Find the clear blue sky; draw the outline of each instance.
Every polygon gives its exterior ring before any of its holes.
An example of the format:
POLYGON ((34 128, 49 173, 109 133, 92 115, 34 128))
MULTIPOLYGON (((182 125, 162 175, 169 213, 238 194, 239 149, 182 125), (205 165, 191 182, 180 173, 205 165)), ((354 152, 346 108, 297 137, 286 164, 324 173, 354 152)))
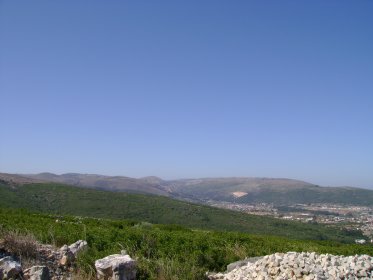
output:
POLYGON ((0 0, 0 172, 31 173, 47 171, 56 173, 75 172, 133 176, 156 175, 165 178, 224 176, 253 176, 297 178, 323 185, 350 185, 373 188, 373 1, 261 1, 219 1, 215 0, 163 1, 49 1, 26 1, 0 0))

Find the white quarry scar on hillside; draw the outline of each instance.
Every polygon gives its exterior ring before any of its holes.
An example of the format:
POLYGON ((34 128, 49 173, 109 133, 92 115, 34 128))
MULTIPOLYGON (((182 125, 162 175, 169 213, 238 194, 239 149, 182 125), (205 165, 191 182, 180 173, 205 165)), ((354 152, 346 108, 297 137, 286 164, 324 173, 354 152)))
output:
POLYGON ((249 193, 238 191, 236 192, 234 192, 232 193, 234 197, 241 197, 246 195, 249 193))

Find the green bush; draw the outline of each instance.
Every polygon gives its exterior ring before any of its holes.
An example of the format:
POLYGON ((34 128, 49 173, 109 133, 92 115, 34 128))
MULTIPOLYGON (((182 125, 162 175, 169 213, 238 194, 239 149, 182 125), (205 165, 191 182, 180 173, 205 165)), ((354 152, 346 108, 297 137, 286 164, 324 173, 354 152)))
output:
POLYGON ((89 249, 78 257, 77 264, 78 270, 94 277, 94 260, 125 250, 138 261, 138 279, 182 279, 193 280, 202 279, 207 271, 224 271, 227 264, 244 258, 269 254, 276 252, 299 251, 315 251, 321 253, 341 254, 345 255, 364 254, 373 255, 373 246, 365 245, 345 244, 334 241, 296 240, 266 235, 254 235, 236 232, 224 232, 201 230, 195 230, 173 225, 150 225, 146 223, 137 224, 127 220, 114 220, 51 215, 28 212, 24 210, 8 209, 0 208, 0 224, 3 234, 10 231, 33 235, 40 241, 46 243, 52 243, 58 246, 72 243, 79 239, 86 239, 89 245, 89 249))

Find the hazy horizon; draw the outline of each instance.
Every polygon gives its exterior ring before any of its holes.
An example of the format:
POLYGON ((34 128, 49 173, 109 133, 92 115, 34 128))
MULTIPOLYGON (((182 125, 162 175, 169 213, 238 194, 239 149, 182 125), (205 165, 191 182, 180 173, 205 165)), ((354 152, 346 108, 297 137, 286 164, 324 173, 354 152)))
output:
POLYGON ((322 187, 351 187, 360 188, 373 189, 373 186, 367 186, 345 185, 326 185, 320 184, 316 182, 311 181, 300 178, 278 177, 258 176, 211 176, 189 177, 162 177, 155 174, 151 174, 143 176, 131 176, 127 174, 114 174, 94 173, 86 172, 88 173, 71 171, 69 172, 50 172, 48 171, 31 173, 13 172, 15 173, 9 172, 5 172, 2 170, 0 170, 0 173, 5 173, 25 176, 30 175, 34 175, 46 173, 60 176, 63 175, 70 174, 91 175, 95 175, 111 177, 125 177, 139 179, 149 177, 157 177, 163 180, 170 181, 174 180, 201 179, 213 179, 242 178, 266 179, 287 179, 301 181, 321 186, 322 187))
POLYGON ((9 173, 70 172, 129 176, 137 178, 152 175, 164 178, 247 177, 291 178, 325 186, 349 186, 373 188, 373 51, 373 1, 323 1, 302 2, 292 1, 239 1, 232 3, 221 1, 188 1, 124 2, 35 0, 27 2, 0 1, 0 125, 2 132, 0 143, 0 171, 9 173))

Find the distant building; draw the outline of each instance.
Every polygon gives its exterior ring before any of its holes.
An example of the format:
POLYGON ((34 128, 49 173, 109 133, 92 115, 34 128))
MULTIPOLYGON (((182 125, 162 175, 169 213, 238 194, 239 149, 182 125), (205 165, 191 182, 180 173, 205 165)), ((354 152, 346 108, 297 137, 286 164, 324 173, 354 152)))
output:
POLYGON ((364 239, 356 239, 355 242, 357 244, 365 244, 366 242, 366 240, 364 239))

